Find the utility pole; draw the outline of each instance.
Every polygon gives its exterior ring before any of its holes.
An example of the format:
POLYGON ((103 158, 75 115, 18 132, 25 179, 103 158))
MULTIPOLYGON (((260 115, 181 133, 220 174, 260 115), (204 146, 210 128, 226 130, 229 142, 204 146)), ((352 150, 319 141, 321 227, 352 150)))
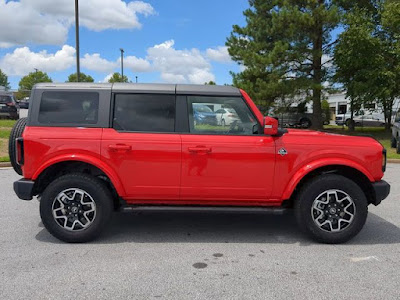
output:
POLYGON ((75 0, 75 20, 76 38, 76 54, 77 72, 77 81, 80 82, 80 59, 79 40, 79 5, 78 0, 75 0))
POLYGON ((124 52, 124 49, 120 48, 121 54, 121 76, 122 82, 124 77, 123 68, 123 60, 124 54, 123 56, 124 52))

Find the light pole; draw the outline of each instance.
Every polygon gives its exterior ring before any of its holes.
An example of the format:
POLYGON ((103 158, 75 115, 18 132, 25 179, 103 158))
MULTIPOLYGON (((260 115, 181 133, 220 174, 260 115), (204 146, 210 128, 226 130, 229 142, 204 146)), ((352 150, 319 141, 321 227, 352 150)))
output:
POLYGON ((77 72, 77 81, 80 82, 80 60, 79 41, 79 7, 78 0, 75 0, 75 20, 76 38, 76 54, 77 72))
POLYGON ((123 59, 124 49, 120 48, 121 54, 121 76, 122 82, 124 78, 123 67, 123 59))
POLYGON ((138 83, 138 76, 136 76, 136 83, 138 83))

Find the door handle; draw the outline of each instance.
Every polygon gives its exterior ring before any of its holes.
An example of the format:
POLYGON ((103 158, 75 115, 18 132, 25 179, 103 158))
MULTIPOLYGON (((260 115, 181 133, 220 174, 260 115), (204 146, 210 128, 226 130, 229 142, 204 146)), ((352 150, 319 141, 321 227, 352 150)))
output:
POLYGON ((114 151, 128 151, 132 150, 132 147, 130 145, 120 144, 113 144, 108 146, 109 150, 114 151))
POLYGON ((208 147, 198 146, 196 147, 189 147, 188 150, 190 153, 210 153, 212 152, 212 148, 208 147))

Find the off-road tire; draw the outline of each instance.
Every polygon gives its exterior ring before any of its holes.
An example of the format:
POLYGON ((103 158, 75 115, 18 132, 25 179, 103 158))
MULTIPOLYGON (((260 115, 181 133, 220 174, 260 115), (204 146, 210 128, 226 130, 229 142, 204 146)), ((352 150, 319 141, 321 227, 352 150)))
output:
POLYGON ((47 186, 42 195, 40 203, 40 215, 45 228, 55 237, 65 242, 74 243, 88 242, 98 237, 112 216, 113 208, 113 203, 111 193, 104 183, 98 178, 86 174, 78 173, 64 175, 56 179, 47 186), (96 207, 96 214, 92 223, 86 228, 79 231, 70 231, 59 225, 53 216, 53 203, 58 195, 63 191, 72 188, 81 189, 90 195, 94 200, 96 207))
POLYGON ((22 137, 23 132, 26 126, 27 120, 27 118, 20 118, 14 125, 11 131, 9 139, 9 147, 8 147, 11 164, 16 173, 17 173, 22 176, 22 171, 21 166, 17 164, 16 151, 16 144, 15 140, 20 137, 22 137))
POLYGON ((343 176, 334 174, 327 174, 325 175, 321 175, 307 182, 301 189, 295 202, 295 213, 298 224, 302 231, 315 240, 322 243, 333 244, 342 243, 346 242, 358 234, 363 227, 366 221, 368 213, 368 203, 365 195, 361 188, 353 181, 343 176), (340 231, 336 232, 329 232, 322 229, 315 223, 311 210, 315 199, 325 191, 334 189, 341 190, 348 194, 351 198, 356 208, 352 222, 346 227, 340 231))

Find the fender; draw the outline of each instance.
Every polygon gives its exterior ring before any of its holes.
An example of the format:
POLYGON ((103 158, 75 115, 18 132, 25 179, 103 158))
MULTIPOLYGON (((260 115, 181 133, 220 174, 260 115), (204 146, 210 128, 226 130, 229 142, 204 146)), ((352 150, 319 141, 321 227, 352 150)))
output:
POLYGON ((310 162, 298 169, 296 173, 292 177, 286 187, 282 196, 282 199, 289 199, 291 196, 294 190, 303 177, 311 172, 319 168, 332 165, 338 165, 350 167, 359 171, 365 175, 371 182, 375 181, 373 177, 368 170, 361 165, 351 160, 340 158, 334 158, 330 159, 325 157, 324 159, 320 159, 310 162))
POLYGON ((105 173, 111 181, 117 192, 120 197, 125 196, 125 191, 123 186, 117 174, 106 164, 98 158, 89 155, 81 154, 70 154, 66 155, 62 155, 54 157, 46 162, 40 166, 32 176, 32 180, 36 180, 41 173, 46 169, 51 166, 55 164, 67 161, 77 161, 87 163, 96 167, 105 173))

